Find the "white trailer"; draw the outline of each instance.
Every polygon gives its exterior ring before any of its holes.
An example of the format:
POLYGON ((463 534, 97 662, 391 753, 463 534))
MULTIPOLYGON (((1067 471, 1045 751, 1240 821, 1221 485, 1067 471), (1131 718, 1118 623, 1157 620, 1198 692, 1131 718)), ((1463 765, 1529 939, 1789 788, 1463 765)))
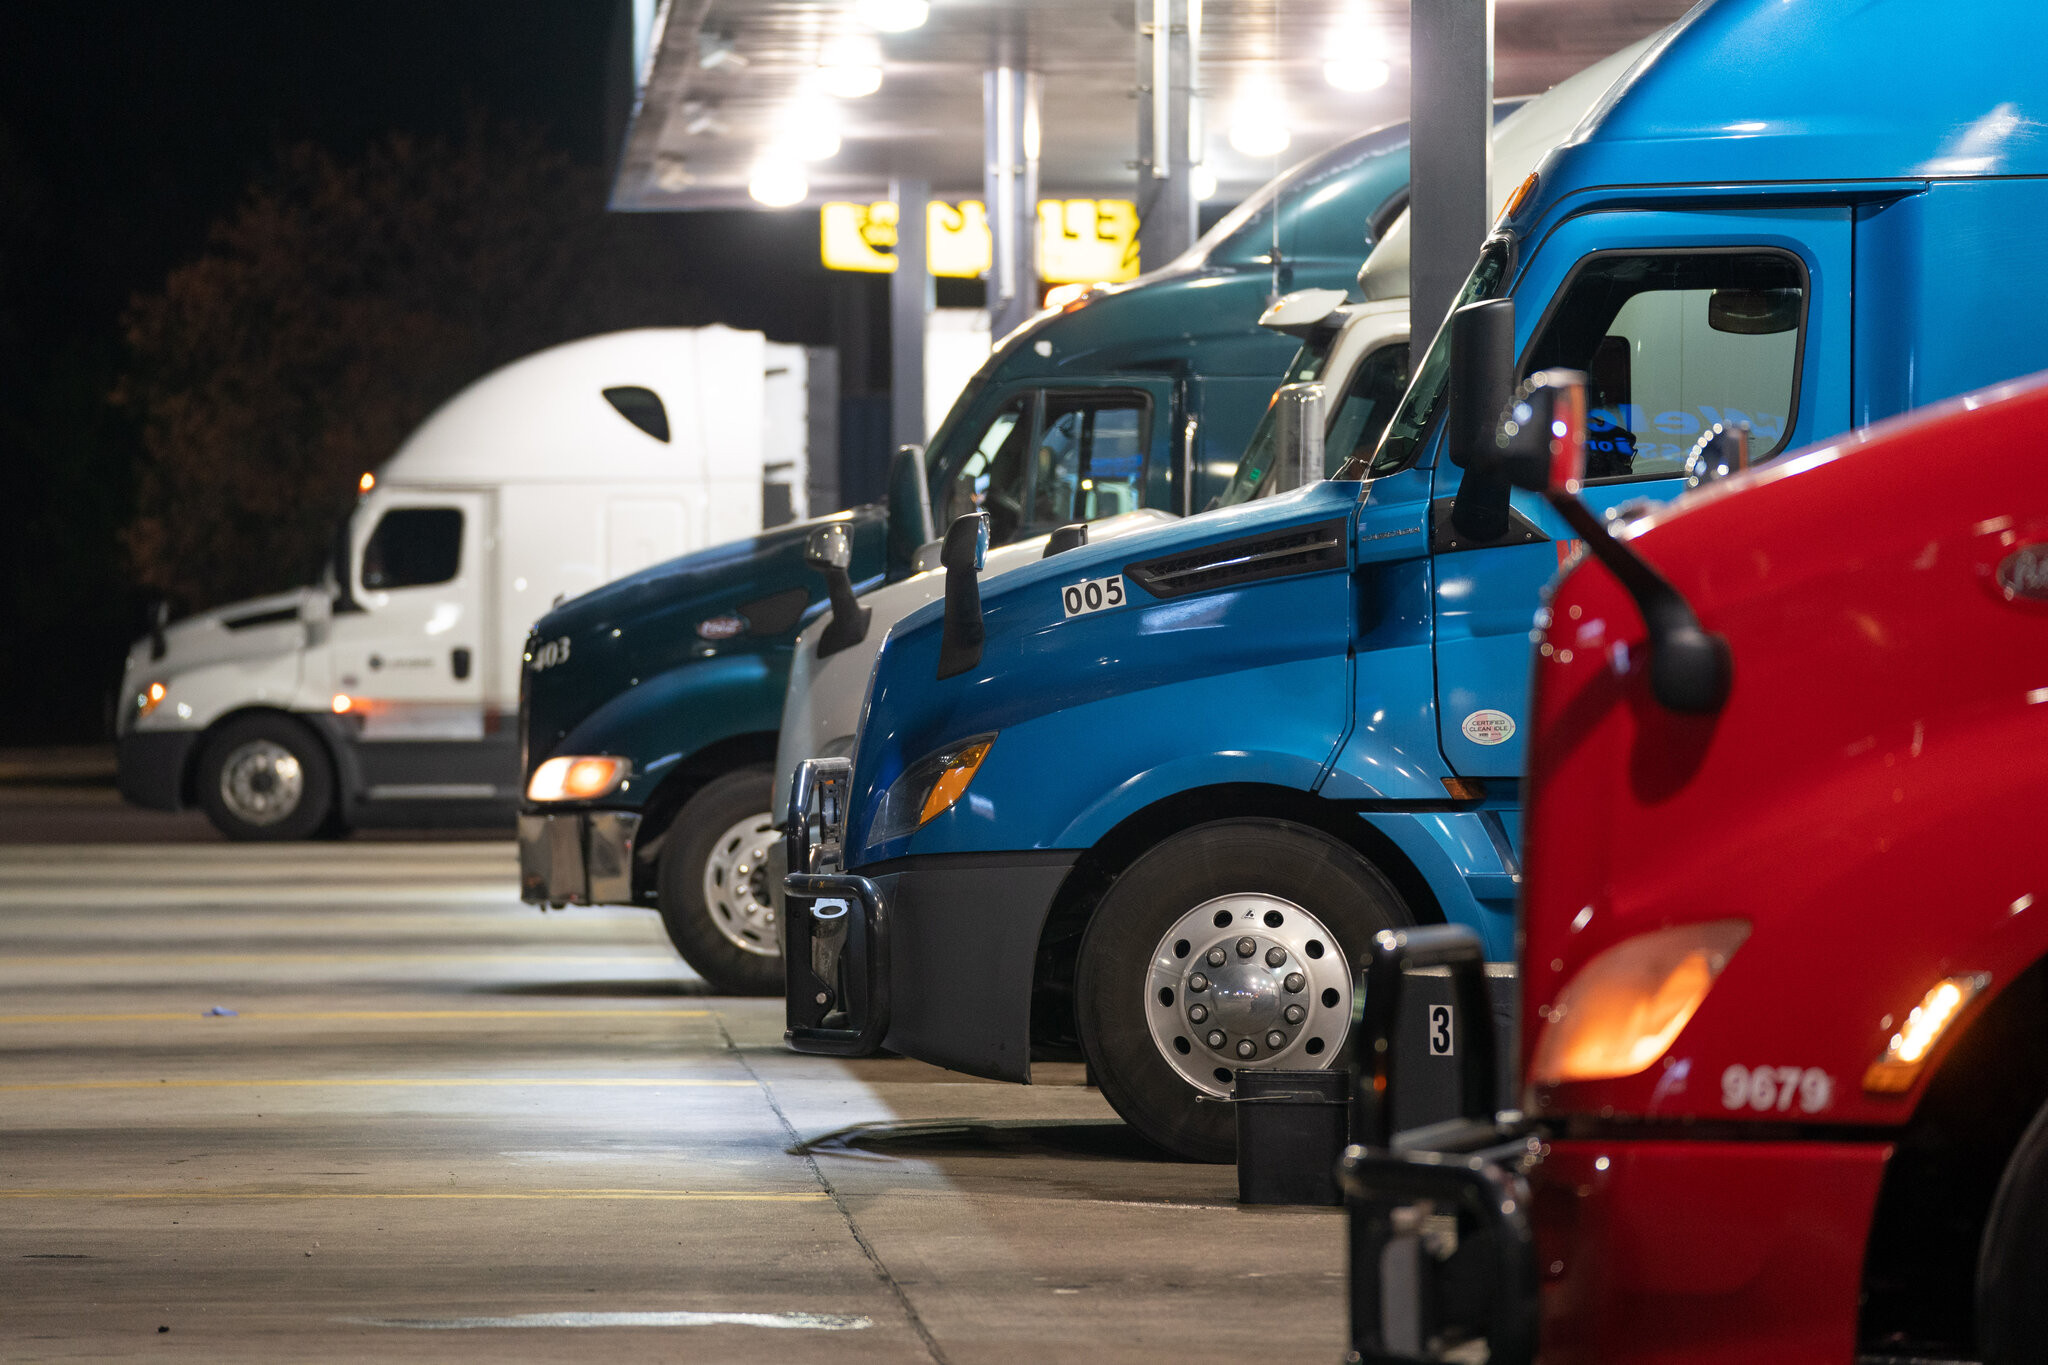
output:
POLYGON ((553 603, 668 559, 760 530, 765 479, 803 488, 803 422, 769 421, 771 389, 784 415, 805 359, 800 347, 770 347, 759 333, 711 328, 637 330, 584 338, 519 359, 471 384, 433 413, 380 468, 367 475, 320 584, 211 610, 152 631, 129 651, 118 727, 121 790, 131 802, 169 810, 198 805, 230 837, 282 840, 358 824, 415 824, 508 819, 520 793, 517 712, 524 645, 531 622, 553 603))

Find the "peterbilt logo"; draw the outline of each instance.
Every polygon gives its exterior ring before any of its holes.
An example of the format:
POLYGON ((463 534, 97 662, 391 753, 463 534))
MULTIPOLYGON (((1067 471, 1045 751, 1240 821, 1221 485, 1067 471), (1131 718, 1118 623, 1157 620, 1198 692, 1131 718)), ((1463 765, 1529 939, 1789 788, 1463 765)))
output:
POLYGON ((750 624, 746 617, 738 613, 728 613, 703 620, 696 626, 696 633, 705 640, 723 640, 735 637, 746 631, 750 624))
POLYGON ((1995 570, 1995 580, 2003 596, 2009 601, 2015 598, 2025 598, 2036 601, 2048 602, 2048 543, 2023 546, 2004 558, 1995 570))

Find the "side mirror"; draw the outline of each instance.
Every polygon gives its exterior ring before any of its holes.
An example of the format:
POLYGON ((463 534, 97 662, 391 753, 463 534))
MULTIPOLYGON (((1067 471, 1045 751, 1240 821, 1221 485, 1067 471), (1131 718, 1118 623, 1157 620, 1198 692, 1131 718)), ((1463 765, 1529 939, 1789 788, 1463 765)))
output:
POLYGON ((1705 630, 1685 597, 1581 499, 1586 425, 1586 376, 1576 371, 1550 370, 1533 376, 1517 390, 1500 421, 1496 461, 1501 479, 1516 486, 1539 491, 1632 597, 1647 630, 1649 684, 1654 699, 1668 710, 1682 714, 1714 714, 1725 704, 1731 685, 1732 661, 1725 639, 1705 630))
POLYGON ((851 534, 845 522, 836 522, 814 527, 806 538, 805 561, 825 578, 833 614, 818 642, 817 655, 821 660, 858 643, 865 638, 872 616, 872 609, 859 606, 850 579, 852 556, 851 534))
POLYGON ((852 559, 851 538, 845 523, 833 523, 813 528, 806 539, 805 559, 810 566, 824 573, 835 568, 844 571, 850 569, 852 559))
POLYGON ((940 560, 946 571, 942 640, 935 678, 944 679, 969 670, 980 662, 985 635, 977 575, 985 565, 989 536, 988 514, 979 512, 959 516, 948 529, 940 560))
POLYGON ((976 512, 957 517, 949 527, 940 552, 940 564, 949 572, 962 571, 977 574, 984 568, 990 538, 989 519, 986 513, 976 512))
POLYGON ((1076 522, 1056 528, 1049 537, 1041 558, 1049 558, 1068 550, 1084 546, 1088 539, 1088 528, 1086 522, 1076 522))
POLYGON ((924 448, 914 445, 899 446, 891 464, 887 484, 886 507, 888 531, 887 559, 892 571, 906 572, 910 570, 919 547, 937 538, 930 498, 924 448))
POLYGON ((1555 369, 1534 374, 1517 389, 1502 414, 1493 459, 1498 460, 1509 484, 1529 491, 1577 493, 1584 476, 1587 423, 1587 381, 1583 372, 1555 369))
POLYGON ((1496 424, 1513 388, 1515 307, 1511 299, 1494 299, 1466 305, 1452 313, 1446 424, 1446 452, 1455 467, 1467 468, 1494 449, 1496 424))
POLYGON ((1687 488, 1692 489, 1730 476, 1750 467, 1750 426, 1745 422, 1733 426, 1717 423, 1704 433, 1688 453, 1684 467, 1687 488))
POLYGON ((1285 492, 1325 478, 1325 452, 1321 385, 1317 383, 1295 383, 1279 387, 1272 398, 1274 420, 1274 461, 1267 478, 1267 492, 1285 492))
POLYGON ((149 626, 150 656, 153 661, 161 660, 167 654, 167 643, 165 631, 169 618, 169 602, 160 598, 154 603, 149 614, 149 626))

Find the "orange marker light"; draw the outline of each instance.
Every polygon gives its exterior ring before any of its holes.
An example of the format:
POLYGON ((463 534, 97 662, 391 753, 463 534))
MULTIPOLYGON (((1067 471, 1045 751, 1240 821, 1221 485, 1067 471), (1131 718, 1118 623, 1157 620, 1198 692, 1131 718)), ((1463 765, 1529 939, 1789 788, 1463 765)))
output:
POLYGON ((332 697, 331 707, 335 714, 345 714, 351 711, 354 704, 353 699, 345 694, 337 694, 332 697))
POLYGON ((1538 175, 1532 172, 1510 195, 1496 221, 1501 222, 1513 216, 1532 195, 1538 183, 1538 175))
POLYGON ((374 489, 376 482, 376 475, 372 472, 364 472, 359 479, 359 492, 366 494, 374 489))

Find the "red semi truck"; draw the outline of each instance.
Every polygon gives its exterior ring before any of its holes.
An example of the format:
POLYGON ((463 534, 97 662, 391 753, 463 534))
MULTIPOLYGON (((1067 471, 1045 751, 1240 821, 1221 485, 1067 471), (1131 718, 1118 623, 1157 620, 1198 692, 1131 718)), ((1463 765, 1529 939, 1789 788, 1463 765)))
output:
MULTIPOLYGON (((2048 1350, 2048 653, 2048 384, 2039 379, 1985 391, 1719 482, 1614 533, 1582 517, 1591 554, 1559 579, 1537 633, 1519 1028, 1522 1113, 1490 1113, 1485 1029, 1470 1034, 1468 1120, 1390 1137, 1379 1126, 1402 968, 1445 964, 1476 1002, 1483 990, 1475 948, 1444 927, 1383 935, 1370 971, 1359 1136, 1344 1165, 1353 1211, 1353 1359, 1842 1363, 1861 1358, 2040 1360, 2048 1350)), ((1507 476, 1564 506, 1576 491, 1583 398, 1559 375, 1524 390, 1502 431, 1507 476)))

